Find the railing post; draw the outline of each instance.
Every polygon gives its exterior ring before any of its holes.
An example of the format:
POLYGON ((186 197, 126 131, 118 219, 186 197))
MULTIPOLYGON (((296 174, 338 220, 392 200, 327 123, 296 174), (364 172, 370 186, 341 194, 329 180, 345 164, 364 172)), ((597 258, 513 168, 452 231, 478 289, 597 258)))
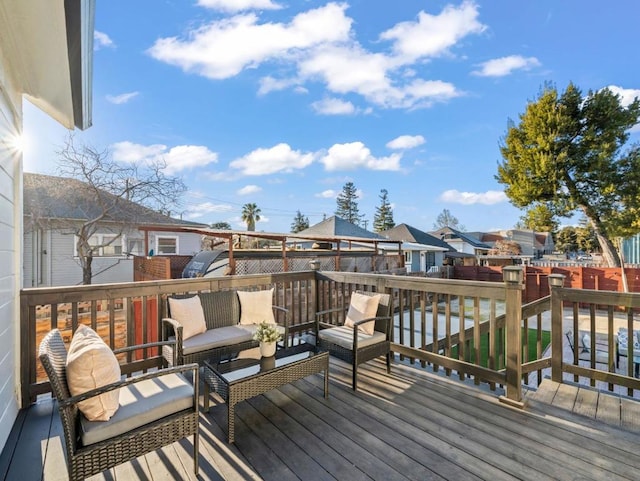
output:
POLYGON ((560 274, 550 274, 548 278, 551 300, 551 342, 552 350, 551 373, 553 382, 561 383, 563 378, 562 368, 563 356, 563 302, 559 291, 564 285, 565 276, 560 274))
POLYGON ((523 275, 522 268, 517 266, 505 266, 503 270, 503 278, 505 285, 505 316, 506 338, 506 396, 501 396, 499 400, 515 407, 523 408, 522 397, 522 303, 523 275))

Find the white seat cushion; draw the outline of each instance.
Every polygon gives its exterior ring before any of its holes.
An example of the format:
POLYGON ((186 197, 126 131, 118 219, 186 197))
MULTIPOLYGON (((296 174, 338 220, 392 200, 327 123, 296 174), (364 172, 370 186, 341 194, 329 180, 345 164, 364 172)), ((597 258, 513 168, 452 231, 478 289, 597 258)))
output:
POLYGON ((81 437, 84 445, 93 444, 116 436, 183 410, 193 407, 193 387, 183 376, 176 374, 169 374, 156 378, 143 381, 119 389, 119 396, 120 408, 110 420, 105 422, 90 421, 81 416, 81 437))
POLYGON ((194 336, 188 339, 183 342, 183 353, 186 355, 201 351, 240 343, 252 340, 253 333, 245 327, 248 326, 227 326, 208 330, 203 333, 194 336))
MULTIPOLYGON (((353 350, 353 327, 340 326, 332 328, 322 329, 319 332, 319 338, 336 344, 346 349, 353 350)), ((377 331, 370 335, 358 330, 357 332, 358 342, 358 347, 364 347, 382 342, 386 340, 385 334, 377 331)))
MULTIPOLYGON (((252 324, 248 325, 239 325, 238 327, 246 331, 251 333, 251 335, 255 334, 256 331, 258 327, 258 324, 252 324)), ((276 325, 278 324, 273 324, 273 325, 280 334, 284 335, 285 331, 285 330, 284 326, 276 325)))
MULTIPOLYGON (((67 384, 71 395, 78 395, 88 391, 120 380, 121 372, 119 363, 112 351, 94 330, 85 325, 80 325, 75 332, 70 345, 66 363, 67 384)), ((119 394, 116 390, 104 393, 80 402, 78 406, 81 412, 89 419, 95 421, 108 421, 119 408, 119 394)))

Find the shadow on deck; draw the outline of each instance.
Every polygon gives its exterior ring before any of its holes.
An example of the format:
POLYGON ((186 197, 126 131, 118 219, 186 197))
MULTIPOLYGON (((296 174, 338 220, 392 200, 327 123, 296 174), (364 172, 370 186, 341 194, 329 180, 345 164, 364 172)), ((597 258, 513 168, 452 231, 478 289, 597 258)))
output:
MULTIPOLYGON (((501 480, 638 479, 640 471, 640 402, 625 399, 626 415, 619 397, 609 394, 585 394, 589 389, 544 381, 539 390, 528 392, 525 411, 520 411, 500 403, 495 395, 450 379, 397 363, 392 366, 392 376, 387 376, 382 362, 370 362, 361 367, 358 393, 350 389, 350 366, 331 359, 330 399, 323 399, 321 375, 312 376, 237 405, 236 445, 226 443, 226 406, 215 401, 210 413, 201 415, 201 435, 200 480, 240 479, 289 480, 501 480)), ((0 459, 0 479, 26 481, 67 479, 58 412, 53 400, 43 400, 21 413, 0 459)), ((89 479, 133 480, 193 479, 190 441, 184 440, 89 479)))

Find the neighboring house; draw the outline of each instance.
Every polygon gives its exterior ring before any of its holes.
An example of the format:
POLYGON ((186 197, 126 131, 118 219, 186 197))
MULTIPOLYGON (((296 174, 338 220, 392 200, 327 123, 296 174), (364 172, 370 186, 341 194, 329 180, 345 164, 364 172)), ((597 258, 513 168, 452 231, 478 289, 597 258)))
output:
POLYGON ((479 239, 484 243, 493 247, 497 240, 506 240, 515 242, 519 244, 521 249, 521 256, 528 258, 539 258, 546 254, 552 254, 554 250, 554 243, 551 233, 544 233, 526 229, 511 229, 484 233, 479 232, 475 233, 467 233, 467 235, 471 235, 479 239))
MULTIPOLYGON (((24 173, 24 239, 23 287, 32 287, 82 284, 82 269, 78 260, 76 248, 78 238, 74 235, 79 225, 85 221, 102 216, 104 211, 96 200, 95 194, 87 184, 75 179, 62 178, 39 174, 24 173)), ((92 264, 92 283, 133 282, 133 256, 160 255, 193 255, 200 251, 201 237, 200 233, 180 232, 171 229, 178 227, 206 227, 206 225, 172 218, 127 200, 102 192, 100 204, 109 206, 107 214, 97 225, 95 233, 90 239, 90 244, 96 246, 92 264)))
POLYGON ((404 223, 386 231, 380 232, 380 235, 390 240, 403 241, 401 247, 404 254, 407 272, 426 272, 432 267, 440 267, 444 265, 445 252, 453 250, 448 244, 440 239, 407 224, 404 223))
MULTIPOLYGON (((294 235, 303 239, 306 235, 311 239, 320 239, 325 238, 329 239, 348 238, 359 238, 384 241, 386 239, 380 235, 362 228, 348 221, 337 216, 332 216, 294 235)), ((355 241, 351 240, 349 241, 343 241, 339 244, 341 249, 348 249, 356 247, 364 247, 371 248, 371 241, 362 246, 355 241)), ((312 242, 294 241, 298 247, 311 248, 314 244, 319 245, 323 242, 312 242)), ((330 245, 338 242, 329 242, 330 245)), ((332 248, 327 245, 326 247, 332 248)))
POLYGON ((444 227, 430 234, 441 239, 459 253, 468 254, 475 256, 487 254, 491 246, 483 242, 477 237, 472 234, 467 233, 463 233, 455 229, 449 227, 444 227))
POLYGON ((21 404, 19 382, 19 332, 20 320, 19 295, 22 264, 22 153, 17 146, 23 127, 22 101, 24 97, 69 129, 76 127, 84 130, 91 125, 91 108, 94 0, 63 1, 59 0, 1 0, 0 5, 0 187, 0 279, 0 346, 0 451, 4 448, 21 404))

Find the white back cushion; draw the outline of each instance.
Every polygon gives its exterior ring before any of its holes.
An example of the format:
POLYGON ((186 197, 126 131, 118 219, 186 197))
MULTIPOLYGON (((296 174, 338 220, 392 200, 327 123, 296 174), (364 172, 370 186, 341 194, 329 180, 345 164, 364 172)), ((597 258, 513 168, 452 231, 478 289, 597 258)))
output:
MULTIPOLYGON (((370 296, 354 292, 351 296, 350 304, 344 325, 347 327, 353 327, 356 322, 366 319, 375 317, 377 312, 378 306, 380 299, 380 295, 378 294, 370 296)), ((371 335, 374 333, 375 324, 375 320, 370 321, 358 326, 359 330, 366 334, 371 335)))
POLYGON ((264 321, 272 324, 276 323, 273 311, 273 296, 274 288, 268 290, 254 291, 237 291, 241 308, 240 325, 258 324, 264 321))
MULTIPOLYGON (((77 395, 85 392, 120 380, 121 374, 119 362, 111 350, 95 331, 84 325, 80 325, 74 334, 71 342, 67 358, 66 370, 67 374, 67 382, 71 395, 77 395)), ((117 389, 80 402, 78 407, 88 420, 95 421, 107 421, 114 415, 119 406, 119 391, 117 389)))
POLYGON ((183 328, 183 341, 198 334, 205 332, 207 329, 202 306, 199 295, 183 299, 169 298, 169 306, 171 318, 179 322, 183 328))

